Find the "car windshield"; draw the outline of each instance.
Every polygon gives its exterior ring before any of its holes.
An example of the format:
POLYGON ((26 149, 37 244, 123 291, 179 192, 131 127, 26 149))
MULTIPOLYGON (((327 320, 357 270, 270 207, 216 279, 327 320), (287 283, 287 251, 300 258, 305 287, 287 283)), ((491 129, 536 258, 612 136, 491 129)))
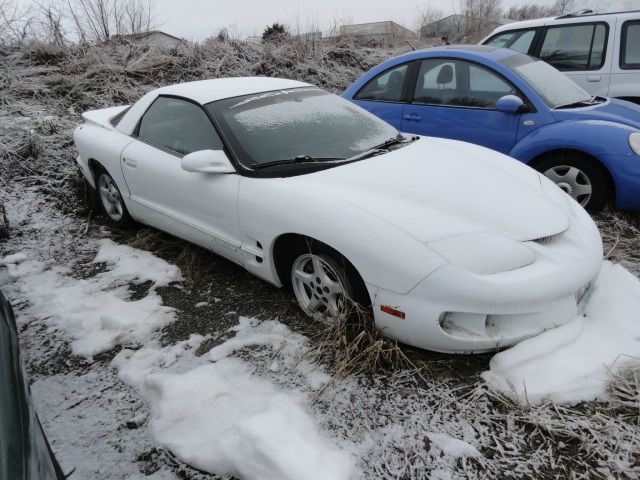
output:
POLYGON ((501 63, 521 77, 531 87, 540 95, 547 105, 553 108, 564 105, 576 104, 590 101, 591 95, 584 90, 570 79, 546 62, 533 58, 527 55, 516 55, 504 59, 501 63))
POLYGON ((281 90, 233 98, 211 103, 206 106, 216 120, 243 166, 254 168, 266 163, 281 162, 285 165, 296 160, 304 161, 306 166, 351 158, 398 136, 398 131, 373 115, 341 98, 315 87, 305 87, 295 89, 281 90))

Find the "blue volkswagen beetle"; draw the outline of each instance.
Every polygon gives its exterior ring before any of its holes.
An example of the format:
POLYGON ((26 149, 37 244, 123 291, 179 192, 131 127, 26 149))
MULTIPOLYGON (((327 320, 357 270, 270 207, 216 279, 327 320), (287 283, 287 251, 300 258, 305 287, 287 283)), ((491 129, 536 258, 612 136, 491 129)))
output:
POLYGON ((547 63, 512 50, 475 45, 454 47, 437 47, 398 56, 370 70, 350 86, 342 95, 404 132, 462 140, 484 146, 512 156, 543 173, 586 208, 598 210, 612 199, 618 209, 640 210, 640 106, 620 100, 592 96, 547 63))

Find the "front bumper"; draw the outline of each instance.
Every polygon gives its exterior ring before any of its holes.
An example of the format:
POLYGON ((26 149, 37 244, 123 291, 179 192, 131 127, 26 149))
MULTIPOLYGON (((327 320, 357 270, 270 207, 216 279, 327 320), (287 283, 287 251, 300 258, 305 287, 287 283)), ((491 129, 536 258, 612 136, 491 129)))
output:
POLYGON ((542 244, 527 242, 536 254, 536 261, 529 266, 502 273, 487 275, 474 275, 450 264, 439 268, 406 294, 400 294, 367 284, 373 304, 375 323, 387 335, 401 342, 421 348, 448 353, 473 353, 491 351, 512 345, 526 338, 566 323, 580 314, 589 296, 590 284, 596 277, 602 265, 602 247, 601 238, 596 226, 584 211, 575 205, 571 228, 549 243, 542 244), (387 306, 404 313, 404 319, 384 311, 381 306, 387 306))
POLYGON ((607 167, 613 178, 615 186, 615 200, 616 208, 623 210, 640 210, 640 158, 634 152, 627 155, 602 155, 602 161, 607 167))

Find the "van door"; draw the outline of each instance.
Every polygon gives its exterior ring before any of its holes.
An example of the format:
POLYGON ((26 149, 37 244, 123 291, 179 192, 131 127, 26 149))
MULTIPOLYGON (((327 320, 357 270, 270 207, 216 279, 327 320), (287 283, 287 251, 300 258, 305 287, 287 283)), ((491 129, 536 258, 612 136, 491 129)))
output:
POLYGON ((616 21, 613 19, 609 21, 603 21, 549 25, 545 27, 540 41, 537 46, 535 56, 549 63, 565 74, 592 95, 608 96, 611 67, 613 56, 616 21))
POLYGON ((610 83, 609 96, 621 98, 640 104, 640 47, 640 18, 628 20, 620 20, 618 24, 617 46, 614 56, 610 83))

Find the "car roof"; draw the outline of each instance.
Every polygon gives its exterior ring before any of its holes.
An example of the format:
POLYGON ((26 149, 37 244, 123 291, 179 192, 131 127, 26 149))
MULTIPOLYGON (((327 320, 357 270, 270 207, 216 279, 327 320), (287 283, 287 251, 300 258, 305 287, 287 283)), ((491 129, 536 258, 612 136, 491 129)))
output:
POLYGON ((310 84, 298 81, 278 78, 260 77, 235 77, 231 78, 223 78, 189 82, 162 87, 152 91, 158 95, 171 95, 183 97, 192 100, 201 104, 206 104, 218 100, 282 89, 310 86, 310 84))
POLYGON ((461 53, 467 58, 479 58, 497 61, 516 55, 521 55, 521 52, 516 51, 509 49, 491 46, 490 45, 450 45, 433 47, 412 52, 402 55, 401 58, 411 59, 420 58, 427 54, 430 56, 458 54, 461 53))

